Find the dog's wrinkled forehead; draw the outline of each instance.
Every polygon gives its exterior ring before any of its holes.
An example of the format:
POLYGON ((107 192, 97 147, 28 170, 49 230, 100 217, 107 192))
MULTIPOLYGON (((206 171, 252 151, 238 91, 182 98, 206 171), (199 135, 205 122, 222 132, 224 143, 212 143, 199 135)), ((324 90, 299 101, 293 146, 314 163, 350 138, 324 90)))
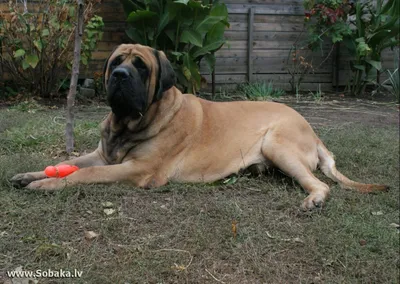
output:
POLYGON ((105 69, 105 80, 107 81, 109 77, 110 68, 109 68, 111 64, 115 63, 117 60, 118 65, 125 64, 131 64, 134 59, 138 57, 142 60, 145 65, 147 66, 148 70, 154 70, 155 66, 157 66, 157 60, 154 55, 154 49, 149 47, 137 44, 134 45, 130 44, 123 44, 118 46, 111 55, 107 62, 107 65, 105 69))

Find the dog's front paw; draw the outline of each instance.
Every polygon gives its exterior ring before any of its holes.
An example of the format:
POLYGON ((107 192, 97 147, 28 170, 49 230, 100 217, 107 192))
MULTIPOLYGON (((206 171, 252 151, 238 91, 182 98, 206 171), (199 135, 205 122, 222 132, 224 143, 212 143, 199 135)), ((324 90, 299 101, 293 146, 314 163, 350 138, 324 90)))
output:
POLYGON ((65 187, 66 186, 65 179, 55 178, 45 178, 47 179, 37 180, 32 182, 28 184, 25 188, 32 190, 44 190, 49 191, 61 189, 65 187))
POLYGON ((21 173, 14 176, 10 180, 13 186, 18 187, 24 187, 28 185, 32 182, 38 180, 46 178, 46 175, 43 173, 45 172, 31 172, 27 173, 21 173))

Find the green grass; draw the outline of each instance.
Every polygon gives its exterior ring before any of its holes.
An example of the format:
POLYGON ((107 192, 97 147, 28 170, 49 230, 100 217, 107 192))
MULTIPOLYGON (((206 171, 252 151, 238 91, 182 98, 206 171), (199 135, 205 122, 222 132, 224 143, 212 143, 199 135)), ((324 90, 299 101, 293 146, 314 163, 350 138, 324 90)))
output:
POLYGON ((267 83, 265 82, 256 82, 254 83, 245 83, 238 86, 236 93, 245 97, 250 100, 257 100, 255 101, 264 100, 270 100, 274 98, 278 98, 285 94, 285 92, 281 89, 274 87, 272 82, 267 83))
MULTIPOLYGON (((46 269, 83 270, 83 277, 78 280, 41 279, 41 283, 218 283, 211 275, 226 283, 398 283, 399 259, 399 232, 389 224, 399 222, 399 148, 397 127, 372 128, 358 124, 333 128, 322 128, 316 131, 336 157, 338 168, 352 178, 363 181, 389 184, 392 189, 388 193, 369 195, 343 190, 318 173, 319 177, 331 185, 332 193, 326 205, 321 211, 305 212, 300 210, 301 201, 306 195, 296 183, 276 172, 260 177, 240 176, 236 183, 230 185, 174 184, 151 190, 139 189, 117 184, 106 186, 100 185, 80 186, 49 194, 38 193, 12 187, 7 180, 16 173, 42 169, 47 165, 56 163, 52 153, 63 149, 63 111, 42 109, 35 112, 1 109, 0 114, 0 280, 6 271, 21 266, 26 270, 46 269), (118 212, 110 217, 104 216, 102 202, 110 201, 118 212), (84 231, 93 231, 101 235, 91 242, 84 239, 84 231), (238 223, 237 237, 233 238, 232 223, 235 219, 238 223), (380 215, 371 214, 379 211, 384 214, 380 215)), ((85 108, 78 111, 76 143, 79 151, 96 148, 98 136, 98 122, 106 113, 105 109, 85 108)))

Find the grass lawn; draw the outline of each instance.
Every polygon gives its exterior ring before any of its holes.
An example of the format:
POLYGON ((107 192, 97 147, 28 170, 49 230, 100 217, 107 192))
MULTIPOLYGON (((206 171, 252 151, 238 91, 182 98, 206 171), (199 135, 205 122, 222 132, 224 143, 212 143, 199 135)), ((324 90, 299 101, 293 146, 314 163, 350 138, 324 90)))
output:
MULTIPOLYGON (((24 270, 83 270, 81 279, 40 279, 39 283, 399 283, 399 231, 391 223, 399 224, 399 133, 397 124, 373 125, 360 122, 317 127, 316 131, 336 157, 338 169, 350 177, 359 181, 390 184, 391 190, 387 193, 365 195, 341 189, 319 173, 316 174, 331 186, 331 196, 322 211, 302 212, 299 205, 306 196, 298 184, 276 171, 261 177, 240 176, 235 183, 195 184, 171 184, 157 189, 145 190, 117 184, 109 186, 97 185, 76 187, 52 193, 42 193, 13 188, 8 180, 16 173, 42 169, 59 161, 64 147, 64 111, 58 108, 0 108, 0 283, 7 283, 6 271, 22 266, 24 270), (93 231, 100 235, 92 240, 85 239, 85 231, 93 231), (116 212, 108 216, 104 212, 104 201, 116 212), (232 231, 232 222, 237 222, 237 236, 232 231)), ((99 141, 98 124, 107 112, 107 107, 80 107, 77 117, 76 144, 78 153, 94 149, 99 141)))

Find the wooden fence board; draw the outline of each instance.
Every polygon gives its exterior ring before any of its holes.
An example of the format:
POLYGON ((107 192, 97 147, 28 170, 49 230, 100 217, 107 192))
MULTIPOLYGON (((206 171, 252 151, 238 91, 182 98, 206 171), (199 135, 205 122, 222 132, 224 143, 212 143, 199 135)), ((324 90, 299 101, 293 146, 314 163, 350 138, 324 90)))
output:
POLYGON ((254 35, 253 31, 254 25, 254 9, 252 6, 250 9, 249 7, 248 26, 248 35, 247 33, 248 39, 248 54, 247 67, 248 65, 247 72, 247 77, 249 82, 253 82, 253 47, 252 43, 254 39, 254 35))
POLYGON ((296 4, 290 5, 272 4, 268 5, 262 4, 228 4, 228 12, 232 14, 246 14, 250 6, 255 8, 255 14, 274 15, 304 15, 304 10, 302 6, 296 4))

